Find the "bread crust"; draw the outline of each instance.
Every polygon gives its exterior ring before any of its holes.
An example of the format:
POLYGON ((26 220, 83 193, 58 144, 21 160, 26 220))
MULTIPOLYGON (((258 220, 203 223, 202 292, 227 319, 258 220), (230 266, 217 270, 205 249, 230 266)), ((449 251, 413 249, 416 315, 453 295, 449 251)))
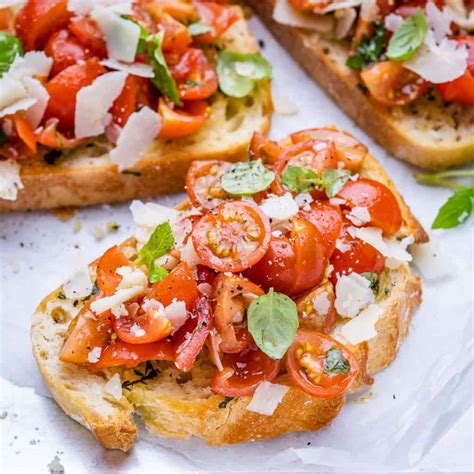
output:
MULTIPOLYGON (((359 83, 356 73, 341 65, 328 51, 328 47, 335 47, 340 50, 344 49, 339 42, 333 42, 319 38, 316 34, 275 22, 272 17, 275 0, 247 0, 248 4, 252 7, 276 38, 290 53, 299 64, 331 97, 347 114, 377 142, 395 156, 416 166, 433 170, 462 165, 474 160, 474 116, 468 105, 463 107, 464 112, 471 114, 468 140, 461 141, 452 140, 448 143, 426 140, 422 144, 420 137, 426 138, 436 131, 429 127, 422 133, 414 134, 412 128, 403 125, 403 113, 401 108, 390 109, 379 105, 365 94, 359 83)), ((346 48, 343 54, 346 60, 348 52, 346 48)), ((458 118, 449 117, 454 123, 458 118)))
MULTIPOLYGON (((37 210, 65 207, 77 207, 147 198, 182 191, 187 170, 192 161, 218 159, 230 161, 246 160, 248 144, 254 131, 267 133, 270 126, 272 107, 270 83, 263 80, 249 98, 238 101, 218 93, 213 99, 212 115, 202 129, 192 136, 174 140, 158 139, 150 152, 146 155, 129 171, 122 174, 106 155, 89 161, 83 156, 62 160, 56 165, 48 165, 40 155, 21 162, 20 174, 24 186, 14 201, 0 199, 0 212, 37 210)), ((219 44, 235 51, 251 52, 259 50, 239 7, 231 7, 238 10, 241 17, 222 37, 219 44)))

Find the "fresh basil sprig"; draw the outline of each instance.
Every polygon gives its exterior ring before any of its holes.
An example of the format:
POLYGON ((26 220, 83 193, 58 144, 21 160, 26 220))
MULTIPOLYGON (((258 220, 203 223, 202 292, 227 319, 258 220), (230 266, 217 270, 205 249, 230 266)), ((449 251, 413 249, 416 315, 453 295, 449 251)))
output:
POLYGON ((14 35, 10 35, 4 32, 0 32, 0 76, 9 69, 14 60, 17 55, 23 56, 24 50, 21 40, 14 35))
POLYGON ((355 54, 353 55, 347 60, 346 65, 354 69, 360 69, 371 64, 376 62, 382 54, 385 44, 386 28, 381 24, 376 24, 374 28, 374 34, 370 37, 364 36, 362 40, 355 46, 355 54))
POLYGON ((174 239, 170 223, 166 222, 157 226, 146 244, 141 249, 139 252, 139 259, 135 262, 137 265, 146 264, 148 271, 148 278, 151 283, 155 283, 164 279, 168 273, 165 269, 155 264, 155 260, 167 254, 172 248, 174 244, 174 239))
POLYGON ((329 198, 333 198, 337 194, 350 178, 351 174, 349 170, 328 168, 323 171, 322 176, 322 181, 321 185, 329 198))
POLYGON ((245 162, 236 164, 223 175, 221 179, 221 186, 228 194, 238 196, 249 196, 255 194, 268 188, 275 178, 275 174, 270 170, 264 166, 261 159, 253 161, 245 162))
POLYGON ((300 166, 293 166, 289 165, 284 171, 281 176, 282 184, 291 191, 296 193, 313 191, 315 189, 320 185, 321 181, 317 174, 312 170, 308 168, 300 166))
POLYGON ((217 72, 220 88, 223 93, 231 97, 238 98, 243 98, 252 92, 257 82, 264 79, 272 79, 272 69, 270 63, 258 53, 242 53, 225 50, 219 53, 217 64, 217 72))
POLYGON ((386 53, 387 57, 393 60, 402 61, 406 60, 412 57, 423 43, 426 34, 428 30, 428 23, 425 15, 421 9, 418 9, 416 13, 402 21, 390 39, 386 53))
POLYGON ((198 36, 203 34, 208 33, 213 31, 213 28, 209 25, 203 23, 197 22, 188 25, 188 31, 191 36, 198 36))
POLYGON ((323 373, 331 375, 346 374, 350 369, 350 364, 348 360, 344 357, 341 350, 337 348, 332 348, 327 351, 325 360, 323 368, 323 373))
POLYGON ((281 359, 291 345, 294 341, 299 323, 297 310, 295 302, 284 294, 275 292, 271 288, 268 293, 253 300, 247 311, 248 328, 253 337, 256 344, 265 354, 276 360, 281 359))
POLYGON ((162 46, 164 34, 163 29, 156 34, 148 36, 147 41, 147 46, 149 63, 153 66, 155 75, 151 80, 154 85, 169 99, 176 105, 182 105, 176 83, 171 74, 162 51, 162 46))
POLYGON ((432 229, 447 229, 457 227, 466 221, 472 213, 473 208, 472 203, 474 196, 474 186, 469 187, 459 184, 452 179, 455 178, 470 178, 474 180, 474 169, 468 170, 456 170, 448 171, 432 174, 423 174, 419 173, 415 174, 415 178, 419 183, 434 186, 448 187, 454 190, 453 195, 449 197, 447 201, 440 209, 432 225, 432 229))

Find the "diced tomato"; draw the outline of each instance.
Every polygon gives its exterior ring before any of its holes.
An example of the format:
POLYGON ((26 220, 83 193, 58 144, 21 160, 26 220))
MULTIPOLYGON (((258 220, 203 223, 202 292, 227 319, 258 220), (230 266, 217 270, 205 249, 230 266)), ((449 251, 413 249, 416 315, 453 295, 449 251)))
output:
POLYGON ((267 165, 273 165, 277 163, 278 159, 283 152, 283 148, 281 147, 275 142, 269 139, 263 134, 258 132, 254 132, 249 148, 251 159, 255 160, 262 159, 263 163, 267 165))
POLYGON ((228 276, 224 274, 219 274, 214 283, 214 290, 213 292, 215 300, 214 315, 214 323, 221 340, 219 348, 223 353, 236 353, 240 352, 249 346, 252 341, 250 334, 242 333, 240 338, 237 337, 238 332, 246 328, 246 322, 245 318, 246 312, 254 297, 260 296, 264 294, 263 290, 258 286, 247 279, 236 276, 228 276))
POLYGON ((253 394, 258 386, 263 381, 267 381, 272 382, 278 376, 280 365, 279 361, 274 360, 262 352, 254 344, 242 352, 237 354, 224 354, 221 359, 224 367, 224 371, 216 371, 211 382, 211 387, 214 392, 227 397, 236 397, 249 396, 253 394))
POLYGON ((232 201, 223 203, 203 216, 195 225, 192 232, 192 239, 195 250, 205 265, 218 271, 240 272, 250 267, 260 260, 267 251, 271 236, 271 227, 268 218, 257 205, 244 201, 232 201))
POLYGON ((88 365, 89 369, 95 371, 118 366, 124 366, 127 368, 134 368, 142 362, 151 361, 174 361, 174 352, 172 343, 166 339, 147 344, 131 344, 118 340, 110 344, 105 347, 98 362, 88 365))
POLYGON ((0 31, 10 32, 14 32, 13 31, 15 20, 15 14, 13 10, 13 8, 7 7, 5 8, 0 8, 0 31))
POLYGON ((16 131, 19 137, 32 153, 37 153, 37 139, 35 135, 32 127, 26 118, 21 112, 17 112, 12 118, 15 126, 16 131))
POLYGON ((60 122, 56 119, 50 119, 40 131, 36 133, 36 138, 37 142, 41 144, 50 148, 61 149, 65 149, 74 148, 82 144, 86 143, 87 139, 79 139, 69 138, 62 134, 57 130, 58 122, 60 122))
POLYGON ((160 18, 165 12, 175 19, 183 23, 187 24, 197 20, 197 12, 195 6, 188 0, 156 0, 145 3, 144 7, 148 10, 153 18, 160 18))
POLYGON ((347 391, 359 372, 357 359, 347 348, 329 336, 305 329, 299 329, 294 343, 287 352, 286 363, 288 374, 293 383, 311 396, 327 399, 340 395, 347 391))
POLYGON ((161 303, 166 307, 172 303, 174 299, 185 302, 187 310, 190 311, 198 297, 197 287, 192 270, 187 263, 181 262, 168 274, 166 278, 161 281, 154 284, 147 293, 146 299, 155 299, 161 303))
POLYGON ((210 115, 211 109, 206 101, 192 101, 187 103, 181 108, 171 108, 162 97, 159 101, 158 111, 162 120, 162 125, 159 134, 160 138, 170 139, 181 138, 197 132, 204 124, 210 115))
POLYGON ((392 235, 400 229, 402 222, 402 217, 400 208, 397 200, 394 194, 388 187, 381 183, 367 178, 360 178, 355 181, 349 180, 338 193, 337 197, 345 200, 344 207, 351 209, 355 207, 366 207, 370 215, 370 220, 367 225, 381 228, 386 235, 392 235))
POLYGON ((119 285, 123 277, 117 273, 116 270, 121 267, 131 265, 130 261, 118 246, 113 246, 105 252, 98 262, 97 269, 97 284, 99 288, 106 296, 110 296, 114 294, 118 285, 119 285))
POLYGON ((200 18, 200 22, 211 27, 212 31, 195 37, 195 41, 202 43, 209 43, 220 37, 229 27, 239 19, 239 16, 236 10, 232 9, 225 5, 220 5, 215 2, 200 2, 194 2, 200 18))
POLYGON ((55 32, 67 26, 72 15, 67 8, 67 0, 28 0, 18 13, 16 20, 16 32, 24 44, 26 50, 41 50, 50 36, 55 32))
POLYGON ((89 49, 92 55, 102 58, 107 57, 107 51, 105 42, 101 31, 95 22, 89 17, 80 16, 81 17, 74 17, 68 27, 85 47, 89 49))
POLYGON ((44 49, 45 54, 53 59, 53 66, 51 72, 51 76, 54 76, 69 66, 73 65, 90 57, 90 53, 68 29, 62 29, 53 34, 49 39, 44 49))
POLYGON ((44 121, 54 117, 59 120, 58 128, 63 131, 74 131, 76 98, 77 94, 81 88, 90 85, 97 77, 106 72, 106 70, 99 62, 97 58, 86 59, 84 63, 67 67, 47 83, 45 87, 50 96, 47 108, 44 117, 44 121))
POLYGON ((210 268, 200 264, 199 263, 196 267, 196 281, 198 285, 202 283, 206 283, 211 285, 213 284, 216 277, 216 272, 211 269, 210 268))
POLYGON ((163 39, 162 48, 163 52, 172 52, 179 57, 184 53, 185 53, 189 46, 192 42, 192 38, 189 33, 187 27, 182 23, 176 20, 171 16, 165 13, 158 18, 159 28, 164 31, 164 35, 163 39))

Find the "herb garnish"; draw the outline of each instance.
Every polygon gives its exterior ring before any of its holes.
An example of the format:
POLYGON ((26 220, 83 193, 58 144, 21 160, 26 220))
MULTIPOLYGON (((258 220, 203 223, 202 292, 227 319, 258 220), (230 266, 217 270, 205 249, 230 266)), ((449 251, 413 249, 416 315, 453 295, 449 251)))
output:
POLYGON ((99 288, 96 280, 94 282, 92 290, 90 294, 82 299, 82 302, 85 302, 89 300, 95 295, 99 292, 99 288))
POLYGON ((344 358, 340 349, 336 348, 332 348, 326 352, 326 358, 324 363, 323 370, 325 374, 333 375, 342 374, 346 374, 350 369, 350 364, 348 360, 344 358))
POLYGON ((385 43, 386 29, 382 24, 376 24, 374 27, 374 34, 370 37, 364 36, 362 40, 356 45, 355 49, 356 53, 347 60, 346 65, 351 68, 356 69, 360 69, 378 61, 383 51, 385 43))
POLYGON ((223 409, 227 407, 228 403, 234 399, 234 397, 230 397, 226 396, 223 401, 220 402, 218 406, 221 409, 223 409))
POLYGON ((150 380, 156 377, 161 373, 160 370, 154 367, 151 361, 147 361, 145 367, 144 373, 137 369, 133 369, 135 374, 141 378, 131 381, 124 381, 121 388, 129 390, 132 386, 140 383, 144 383, 145 381, 150 380))
POLYGON ((255 194, 268 188, 275 178, 275 174, 263 165, 262 160, 258 160, 241 163, 237 163, 222 176, 221 181, 221 186, 228 194, 236 196, 249 196, 255 194))
POLYGON ((4 32, 0 32, 0 76, 9 69, 14 60, 17 55, 23 56, 24 52, 22 43, 19 38, 13 35, 8 34, 4 32))
POLYGON ((379 289, 379 276, 377 273, 373 272, 363 272, 365 273, 361 273, 361 276, 367 279, 370 283, 370 287, 373 291, 374 293, 378 293, 379 289))

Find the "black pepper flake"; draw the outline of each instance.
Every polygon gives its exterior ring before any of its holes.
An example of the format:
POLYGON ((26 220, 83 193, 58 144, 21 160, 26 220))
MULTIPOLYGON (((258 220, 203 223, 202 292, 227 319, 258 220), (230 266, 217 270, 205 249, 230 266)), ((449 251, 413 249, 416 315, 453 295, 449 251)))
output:
POLYGON ((228 404, 234 397, 228 397, 226 396, 223 401, 220 402, 218 406, 221 410, 222 409, 226 408, 228 404))

